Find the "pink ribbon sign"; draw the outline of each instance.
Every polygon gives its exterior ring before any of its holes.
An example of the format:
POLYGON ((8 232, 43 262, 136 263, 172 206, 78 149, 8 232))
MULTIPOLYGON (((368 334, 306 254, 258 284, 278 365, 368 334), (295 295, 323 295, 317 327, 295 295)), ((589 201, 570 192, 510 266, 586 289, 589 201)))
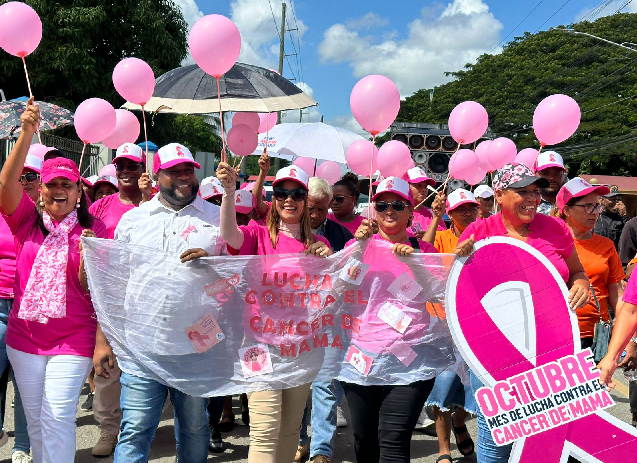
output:
POLYGON ((577 317, 568 307, 566 286, 554 266, 539 252, 522 241, 501 237, 493 237, 477 243, 472 255, 455 263, 449 276, 446 293, 447 320, 455 342, 465 361, 485 386, 475 393, 498 446, 515 441, 509 462, 552 463, 566 462, 570 454, 584 462, 618 463, 633 460, 637 450, 637 430, 601 409, 613 405, 610 394, 598 384, 599 371, 595 369, 587 351, 581 351, 577 317))

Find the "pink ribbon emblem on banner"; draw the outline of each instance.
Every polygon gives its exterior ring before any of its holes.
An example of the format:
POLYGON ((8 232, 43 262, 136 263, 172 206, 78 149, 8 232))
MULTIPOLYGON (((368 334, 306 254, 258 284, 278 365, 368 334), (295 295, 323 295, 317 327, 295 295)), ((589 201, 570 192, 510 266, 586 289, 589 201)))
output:
MULTIPOLYGON (((566 299, 567 289, 555 267, 538 251, 519 240, 497 237, 477 242, 475 251, 464 264, 460 261, 454 264, 448 280, 446 302, 448 321, 454 340, 467 364, 486 386, 492 387, 499 381, 503 381, 580 352, 579 331, 575 315, 569 310, 566 299)), ((637 452, 637 430, 599 409, 590 414, 515 441, 510 462, 539 463, 564 463, 569 454, 583 461, 598 461, 610 463, 633 461, 637 452)), ((526 391, 516 391, 512 394, 520 403, 520 396, 526 395, 526 391)))

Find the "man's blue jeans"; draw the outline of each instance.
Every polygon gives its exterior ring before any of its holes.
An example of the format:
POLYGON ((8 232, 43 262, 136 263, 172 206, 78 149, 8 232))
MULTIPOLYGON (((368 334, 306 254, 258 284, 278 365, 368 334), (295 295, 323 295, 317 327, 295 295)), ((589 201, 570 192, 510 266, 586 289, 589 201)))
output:
MULTIPOLYGON (((339 382, 333 381, 314 381, 312 385, 311 402, 312 400, 311 417, 312 436, 310 450, 310 459, 321 454, 331 459, 333 452, 333 443, 336 429, 337 419, 337 404, 340 404, 343 396, 343 390, 339 382)), ((306 444, 308 440, 307 429, 310 407, 306 406, 301 427, 300 441, 300 445, 306 444)))
POLYGON ((208 399, 189 396, 173 388, 168 387, 156 381, 139 377, 122 372, 121 379, 122 392, 120 402, 123 415, 119 441, 115 450, 114 463, 144 463, 148 461, 151 443, 160 420, 167 390, 169 392, 179 423, 179 440, 178 456, 180 461, 191 463, 203 463, 207 460, 209 436, 208 420, 206 410, 208 399))

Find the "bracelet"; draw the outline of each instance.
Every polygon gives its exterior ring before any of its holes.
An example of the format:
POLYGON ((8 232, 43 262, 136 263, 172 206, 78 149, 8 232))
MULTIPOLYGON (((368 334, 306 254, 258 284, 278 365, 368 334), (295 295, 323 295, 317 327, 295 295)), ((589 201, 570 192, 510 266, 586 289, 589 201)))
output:
POLYGON ((635 343, 636 345, 637 343, 637 336, 635 336, 631 338, 630 341, 631 342, 635 343))

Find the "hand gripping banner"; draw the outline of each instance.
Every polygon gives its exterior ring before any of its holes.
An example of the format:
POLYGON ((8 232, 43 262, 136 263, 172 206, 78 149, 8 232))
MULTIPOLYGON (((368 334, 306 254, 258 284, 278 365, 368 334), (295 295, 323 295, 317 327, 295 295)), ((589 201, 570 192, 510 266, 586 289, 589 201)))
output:
POLYGON ((257 390, 290 388, 319 379, 336 379, 359 384, 407 384, 420 380, 431 379, 454 363, 453 343, 444 317, 433 309, 427 310, 427 302, 441 302, 453 256, 440 254, 413 254, 405 258, 393 255, 389 244, 378 240, 357 243, 326 259, 300 254, 265 256, 210 257, 183 264, 177 255, 115 241, 84 238, 83 243, 91 296, 100 325, 111 344, 123 371, 153 379, 195 396, 220 396, 257 390))
POLYGON ((476 398, 497 445, 515 444, 509 462, 538 463, 565 463, 571 455, 584 462, 600 462, 617 463, 634 460, 637 449, 637 430, 602 410, 614 404, 610 394, 598 381, 599 375, 589 349, 581 351, 577 318, 567 305, 568 290, 556 269, 541 253, 519 240, 497 237, 477 242, 475 251, 469 258, 455 261, 450 273, 446 293, 448 323, 458 349, 469 366, 485 386, 476 392, 476 398))

